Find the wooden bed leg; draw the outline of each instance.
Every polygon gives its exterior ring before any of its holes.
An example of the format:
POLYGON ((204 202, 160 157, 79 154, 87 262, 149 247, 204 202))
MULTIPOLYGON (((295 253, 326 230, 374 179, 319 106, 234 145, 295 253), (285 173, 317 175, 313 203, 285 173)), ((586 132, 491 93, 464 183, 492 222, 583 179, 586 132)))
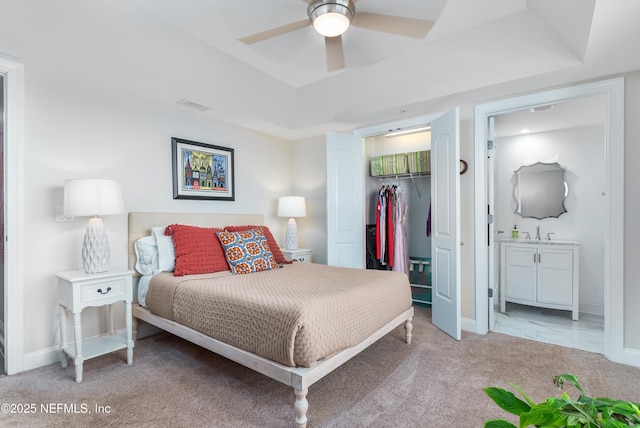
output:
POLYGON ((404 324, 405 332, 405 339, 406 343, 410 345, 412 340, 412 328, 413 330, 412 322, 412 318, 408 318, 405 322, 404 324))
POLYGON ((308 392, 308 388, 304 388, 302 389, 295 389, 295 394, 296 398, 294 406, 296 416, 295 420, 297 428, 305 428, 307 423, 307 419, 306 415, 308 408, 308 402, 306 396, 308 392))
POLYGON ((138 318, 134 317, 132 317, 132 337, 133 341, 137 341, 138 328, 138 324, 139 324, 138 318))

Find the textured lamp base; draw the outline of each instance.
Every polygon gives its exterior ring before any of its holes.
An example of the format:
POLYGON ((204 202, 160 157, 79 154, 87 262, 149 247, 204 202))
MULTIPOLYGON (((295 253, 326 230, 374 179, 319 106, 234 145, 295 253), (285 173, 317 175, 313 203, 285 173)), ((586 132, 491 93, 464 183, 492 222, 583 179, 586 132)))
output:
POLYGON ((298 248, 298 244, 297 227, 296 222, 294 218, 290 218, 287 227, 285 237, 285 248, 289 250, 293 250, 298 248))
POLYGON ((84 238, 82 250, 82 262, 85 272, 90 273, 97 273, 109 271, 110 257, 110 249, 106 233, 104 229, 102 220, 97 217, 93 217, 89 222, 84 238))

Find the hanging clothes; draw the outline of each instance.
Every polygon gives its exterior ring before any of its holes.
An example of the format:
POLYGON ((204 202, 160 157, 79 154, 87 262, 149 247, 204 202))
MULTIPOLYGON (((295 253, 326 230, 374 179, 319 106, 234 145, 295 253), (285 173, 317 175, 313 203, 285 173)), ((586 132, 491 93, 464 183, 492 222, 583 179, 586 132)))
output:
POLYGON ((392 270, 402 272, 409 275, 409 258, 408 241, 406 231, 406 223, 408 212, 408 207, 404 199, 402 191, 396 192, 395 211, 395 223, 394 254, 395 258, 392 270))
POLYGON ((377 259, 380 263, 388 268, 408 273, 408 246, 405 227, 408 209, 402 193, 402 189, 395 185, 391 186, 384 185, 379 189, 376 210, 376 255, 377 259))
POLYGON ((387 254, 386 261, 388 266, 392 267, 394 263, 394 228, 395 196, 397 188, 395 185, 387 189, 387 254))

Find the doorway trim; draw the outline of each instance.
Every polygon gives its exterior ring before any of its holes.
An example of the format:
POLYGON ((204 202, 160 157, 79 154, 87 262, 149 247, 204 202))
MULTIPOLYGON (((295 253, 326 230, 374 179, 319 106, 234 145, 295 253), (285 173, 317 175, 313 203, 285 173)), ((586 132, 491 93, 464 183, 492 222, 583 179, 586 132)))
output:
POLYGON ((475 247, 475 309, 477 325, 477 333, 486 334, 488 330, 488 247, 483 244, 486 240, 487 215, 486 172, 487 144, 487 135, 488 117, 515 110, 545 104, 598 95, 605 95, 607 106, 605 130, 605 206, 604 315, 605 319, 604 338, 604 355, 611 361, 623 363, 624 357, 624 316, 622 308, 624 308, 624 279, 623 275, 624 257, 623 221, 624 217, 624 77, 611 79, 553 90, 477 105, 474 114, 474 134, 475 198, 474 203, 475 247))
POLYGON ((5 373, 10 375, 22 372, 24 367, 24 307, 23 234, 23 154, 24 138, 23 134, 24 112, 24 65, 0 57, 0 73, 5 74, 5 115, 6 119, 4 145, 5 179, 4 183, 5 213, 5 235, 0 238, 5 240, 5 258, 4 287, 5 345, 5 373))

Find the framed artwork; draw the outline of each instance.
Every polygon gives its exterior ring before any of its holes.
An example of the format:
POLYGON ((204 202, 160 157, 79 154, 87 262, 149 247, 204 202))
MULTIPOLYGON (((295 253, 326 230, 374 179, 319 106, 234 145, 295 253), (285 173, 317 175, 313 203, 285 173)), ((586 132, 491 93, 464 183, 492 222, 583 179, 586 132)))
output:
POLYGON ((172 142, 173 188, 173 199, 225 200, 230 201, 235 201, 234 188, 234 149, 192 141, 173 137, 172 142))

